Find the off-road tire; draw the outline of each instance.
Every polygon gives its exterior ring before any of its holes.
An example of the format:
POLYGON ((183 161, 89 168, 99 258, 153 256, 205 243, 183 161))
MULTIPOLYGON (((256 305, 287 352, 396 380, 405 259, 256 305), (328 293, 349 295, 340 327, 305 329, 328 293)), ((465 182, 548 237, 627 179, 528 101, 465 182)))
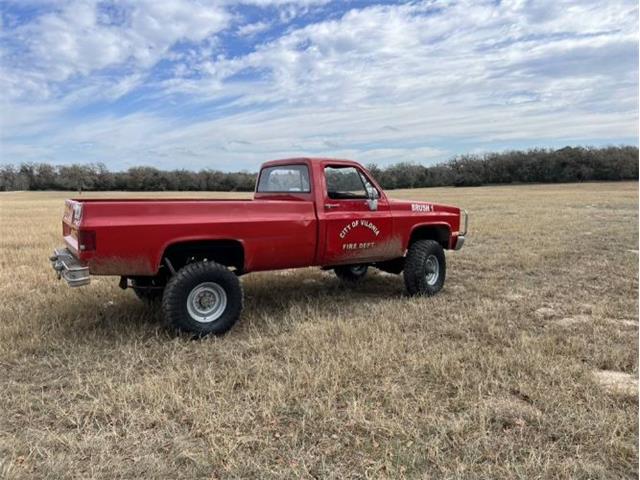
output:
POLYGON ((148 277, 137 277, 131 278, 131 287, 137 297, 144 302, 150 304, 158 302, 162 299, 163 293, 168 280, 168 275, 164 272, 162 272, 157 275, 148 277))
POLYGON ((444 285, 446 273, 446 263, 444 250, 438 242, 433 240, 417 240, 410 247, 406 256, 404 271, 404 279, 407 292, 411 295, 421 295, 430 296, 434 295, 440 291, 444 285), (433 261, 437 261, 437 274, 433 277, 433 268, 429 267, 433 265, 433 261))
POLYGON ((343 282, 351 284, 354 284, 360 281, 367 275, 368 269, 368 265, 362 264, 354 264, 352 265, 346 265, 335 267, 334 271, 337 277, 343 282))
MULTIPOLYGON (((165 320, 168 325, 180 331, 192 333, 198 336, 204 336, 210 334, 220 335, 225 333, 237 322, 243 307, 243 291, 238 277, 224 266, 210 261, 203 261, 188 264, 177 272, 169 281, 165 289, 162 301, 162 308, 165 320), (188 304, 191 293, 211 284, 215 284, 223 290, 226 296, 224 309, 218 317, 211 321, 199 321, 190 313, 188 304)), ((190 303, 192 310, 194 303, 190 303)))
POLYGON ((163 294, 163 288, 152 288, 136 287, 132 287, 132 288, 136 296, 145 303, 152 304, 159 302, 162 298, 163 294))

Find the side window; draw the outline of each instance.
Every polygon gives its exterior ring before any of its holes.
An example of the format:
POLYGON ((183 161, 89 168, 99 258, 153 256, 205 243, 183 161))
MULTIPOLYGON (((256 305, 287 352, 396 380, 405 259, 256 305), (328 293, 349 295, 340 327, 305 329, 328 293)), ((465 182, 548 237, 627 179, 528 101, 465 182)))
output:
POLYGON ((257 192, 262 193, 310 193, 309 173, 306 165, 288 165, 286 166, 265 167, 261 172, 258 184, 257 192))
POLYGON ((360 173, 355 167, 325 167, 325 176, 326 180, 328 197, 332 199, 364 199, 368 198, 367 191, 360 173))

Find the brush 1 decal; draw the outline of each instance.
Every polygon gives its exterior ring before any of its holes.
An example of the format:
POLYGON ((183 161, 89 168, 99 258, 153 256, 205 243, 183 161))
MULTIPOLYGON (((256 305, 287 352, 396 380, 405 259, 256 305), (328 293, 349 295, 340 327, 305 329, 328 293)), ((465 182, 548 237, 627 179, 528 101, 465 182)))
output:
POLYGON ((414 212, 433 212, 434 210, 433 205, 431 204, 426 204, 412 203, 411 206, 411 211, 414 212))

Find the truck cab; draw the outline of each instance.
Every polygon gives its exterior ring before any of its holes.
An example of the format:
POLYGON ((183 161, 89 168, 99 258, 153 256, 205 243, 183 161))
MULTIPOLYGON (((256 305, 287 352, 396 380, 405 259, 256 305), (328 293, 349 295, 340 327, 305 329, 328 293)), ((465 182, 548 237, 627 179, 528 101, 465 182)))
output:
POLYGON ((318 222, 317 246, 315 264, 324 266, 382 261, 402 256, 408 247, 411 236, 432 237, 440 241, 445 249, 460 249, 464 242, 466 212, 462 211, 462 225, 460 225, 460 209, 426 202, 411 202, 391 200, 366 169, 356 162, 348 160, 299 158, 273 161, 264 164, 257 181, 254 198, 262 200, 272 199, 309 201, 314 203, 318 222))

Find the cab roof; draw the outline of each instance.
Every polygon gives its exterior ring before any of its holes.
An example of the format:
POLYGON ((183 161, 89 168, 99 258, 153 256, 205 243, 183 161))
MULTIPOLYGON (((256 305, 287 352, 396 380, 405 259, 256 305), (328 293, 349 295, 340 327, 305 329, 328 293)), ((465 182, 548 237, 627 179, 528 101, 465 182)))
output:
POLYGON ((352 160, 321 157, 295 157, 285 159, 271 160, 263 163, 261 168, 281 165, 296 164, 307 164, 309 165, 313 163, 330 164, 350 166, 361 166, 358 162, 352 160))

